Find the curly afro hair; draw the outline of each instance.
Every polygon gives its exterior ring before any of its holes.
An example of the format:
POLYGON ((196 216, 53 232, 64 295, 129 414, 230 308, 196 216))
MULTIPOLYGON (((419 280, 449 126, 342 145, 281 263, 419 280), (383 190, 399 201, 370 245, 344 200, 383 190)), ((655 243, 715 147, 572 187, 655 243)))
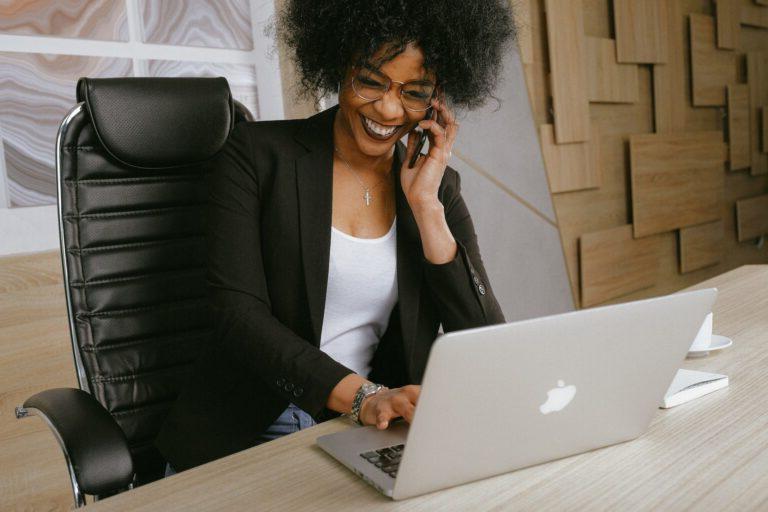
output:
POLYGON ((325 95, 336 91, 349 66, 359 64, 369 59, 380 49, 386 49, 376 65, 380 65, 401 53, 410 42, 420 47, 425 57, 424 67, 434 72, 446 96, 455 106, 473 109, 482 105, 488 97, 492 97, 500 75, 502 56, 515 39, 516 32, 509 0, 287 0, 271 27, 292 53, 300 74, 300 84, 304 93, 325 95))

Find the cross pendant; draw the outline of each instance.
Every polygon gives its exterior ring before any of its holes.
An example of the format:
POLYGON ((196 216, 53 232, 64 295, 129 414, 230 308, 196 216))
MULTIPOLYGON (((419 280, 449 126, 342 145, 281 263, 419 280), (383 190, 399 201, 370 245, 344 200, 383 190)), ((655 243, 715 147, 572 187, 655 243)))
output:
POLYGON ((367 207, 368 206, 370 205, 371 195, 369 190, 367 189, 365 190, 364 199, 367 207))

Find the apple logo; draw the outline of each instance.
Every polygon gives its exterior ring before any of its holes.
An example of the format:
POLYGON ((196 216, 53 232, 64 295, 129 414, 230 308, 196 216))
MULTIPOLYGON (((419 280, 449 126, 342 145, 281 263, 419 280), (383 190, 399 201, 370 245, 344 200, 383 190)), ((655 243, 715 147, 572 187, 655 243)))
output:
POLYGON ((560 411, 570 403, 574 397, 576 392, 576 386, 572 385, 565 386, 564 380, 558 380, 557 385, 559 387, 551 389, 547 393, 547 400, 539 407, 541 414, 547 414, 551 412, 560 411))

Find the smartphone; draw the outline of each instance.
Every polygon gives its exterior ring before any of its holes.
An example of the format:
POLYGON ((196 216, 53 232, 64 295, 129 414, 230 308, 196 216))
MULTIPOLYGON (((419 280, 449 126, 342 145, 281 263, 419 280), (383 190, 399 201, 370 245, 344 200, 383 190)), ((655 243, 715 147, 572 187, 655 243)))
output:
MULTIPOLYGON (((414 152, 409 163, 409 168, 413 168, 423 148, 427 138, 427 134, 428 130, 423 129, 420 135, 414 152)), ((436 109, 432 106, 429 118, 430 120, 434 120, 436 116, 436 109)))

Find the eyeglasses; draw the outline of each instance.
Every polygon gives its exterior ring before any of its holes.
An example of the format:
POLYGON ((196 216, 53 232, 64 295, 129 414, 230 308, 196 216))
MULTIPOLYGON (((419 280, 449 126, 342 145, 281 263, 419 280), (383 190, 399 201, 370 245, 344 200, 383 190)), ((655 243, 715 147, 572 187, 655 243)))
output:
POLYGON ((351 81, 352 87, 357 96, 368 101, 375 101, 382 98, 389 90, 394 82, 400 85, 400 98, 403 105, 407 110, 416 111, 423 111, 428 110, 436 88, 435 84, 427 80, 419 80, 407 82, 394 81, 379 71, 365 65, 357 69, 351 81))

